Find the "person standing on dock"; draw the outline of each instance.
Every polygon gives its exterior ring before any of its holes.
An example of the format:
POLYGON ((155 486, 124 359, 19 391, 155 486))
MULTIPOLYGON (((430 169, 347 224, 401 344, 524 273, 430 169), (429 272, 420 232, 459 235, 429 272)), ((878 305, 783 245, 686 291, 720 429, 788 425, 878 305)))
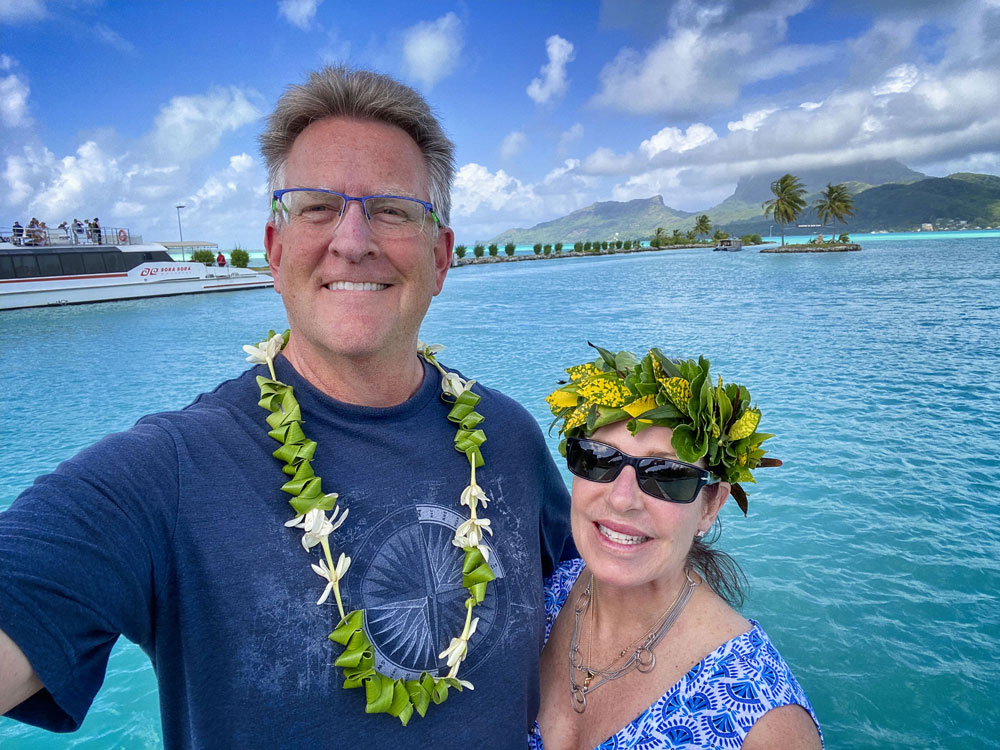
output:
POLYGON ((185 410, 145 417, 127 432, 109 436, 34 482, 0 517, 0 714, 60 732, 79 728, 103 680, 109 654, 120 634, 139 644, 156 668, 165 747, 282 747, 316 742, 331 747, 522 748, 539 706, 538 661, 544 629, 542 578, 576 552, 569 534, 568 495, 535 420, 513 400, 438 363, 439 347, 417 342, 421 321, 450 268, 454 235, 449 223, 454 147, 421 95, 384 74, 328 67, 283 94, 260 141, 268 170, 272 213, 264 232, 269 261, 291 331, 253 339, 245 349, 255 367, 199 397, 185 410))

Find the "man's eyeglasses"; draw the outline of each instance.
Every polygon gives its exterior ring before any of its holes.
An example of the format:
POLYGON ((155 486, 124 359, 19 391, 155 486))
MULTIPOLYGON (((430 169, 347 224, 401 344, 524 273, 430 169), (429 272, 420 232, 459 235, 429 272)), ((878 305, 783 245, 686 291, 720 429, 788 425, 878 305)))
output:
POLYGON ((390 195, 375 195, 356 197, 330 190, 318 188, 293 188, 273 191, 272 211, 284 211, 289 221, 298 225, 332 231, 340 224, 349 202, 356 201, 360 203, 364 215, 375 236, 390 239, 414 237, 422 232, 427 214, 431 215, 436 225, 440 222, 434 212, 432 203, 410 197, 390 195))
POLYGON ((586 480, 603 483, 614 482, 625 465, 630 465, 635 470, 638 486, 641 491, 660 500, 677 503, 692 503, 704 486, 719 482, 706 469, 673 459, 657 457, 633 457, 607 444, 586 438, 567 438, 566 447, 567 464, 571 473, 586 480))

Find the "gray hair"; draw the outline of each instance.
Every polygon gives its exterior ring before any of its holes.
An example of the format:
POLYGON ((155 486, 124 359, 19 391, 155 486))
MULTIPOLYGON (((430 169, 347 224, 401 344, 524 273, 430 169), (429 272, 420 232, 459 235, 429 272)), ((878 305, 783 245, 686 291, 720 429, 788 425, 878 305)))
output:
POLYGON ((303 85, 290 85, 278 102, 259 141, 268 172, 269 196, 274 190, 283 188, 284 170, 294 141, 312 122, 331 117, 348 117, 384 123, 400 128, 414 140, 422 154, 428 171, 430 199, 442 225, 448 227, 450 220, 451 188, 454 171, 454 148, 427 102, 418 92, 388 76, 370 71, 351 69, 345 66, 337 66, 310 73, 309 80, 303 85))

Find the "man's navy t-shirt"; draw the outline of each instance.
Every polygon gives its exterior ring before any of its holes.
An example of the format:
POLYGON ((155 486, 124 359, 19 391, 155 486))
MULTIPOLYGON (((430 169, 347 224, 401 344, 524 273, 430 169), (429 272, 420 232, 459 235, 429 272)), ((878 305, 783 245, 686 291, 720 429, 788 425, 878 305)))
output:
MULTIPOLYGON (((342 648, 327 639, 338 618, 334 600, 315 605, 326 583, 309 568, 319 560, 319 546, 307 553, 300 544, 301 531, 283 526, 295 515, 280 487, 287 478, 272 453, 279 445, 268 436, 254 376, 267 372, 261 366, 219 386, 182 411, 146 417, 128 432, 111 435, 40 479, 0 516, 0 626, 22 649, 47 688, 8 713, 12 717, 62 732, 78 727, 103 680, 109 653, 119 633, 137 643, 151 658, 158 680, 166 747, 277 747, 318 743, 320 747, 521 747, 538 707, 537 668, 543 630, 542 577, 561 559, 574 555, 568 529, 568 496, 535 421, 515 401, 477 384, 487 438, 477 479, 493 502, 479 514, 491 520, 490 563, 497 577, 475 614, 481 619, 459 676, 475 684, 475 691, 456 692, 405 727, 387 714, 365 715, 365 689, 342 690, 342 673, 332 665, 342 648)), ((451 544, 455 529, 469 514, 458 498, 469 480, 469 461, 453 447, 455 428, 440 397, 439 375, 427 365, 419 392, 399 406, 382 409, 343 404, 316 390, 279 357, 277 378, 293 386, 303 412, 305 433, 319 444, 312 467, 350 512, 346 523, 330 537, 335 561, 341 551, 353 559, 343 587, 346 611, 363 607, 379 670, 393 677, 448 672, 438 655, 463 628, 467 592, 461 585, 462 551, 451 544)))

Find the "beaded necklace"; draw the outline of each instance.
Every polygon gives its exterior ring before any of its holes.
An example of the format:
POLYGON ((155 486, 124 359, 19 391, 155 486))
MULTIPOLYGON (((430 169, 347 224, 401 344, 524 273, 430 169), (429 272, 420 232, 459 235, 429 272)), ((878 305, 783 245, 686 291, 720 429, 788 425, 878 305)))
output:
POLYGON ((458 678, 459 667, 467 656, 469 641, 475 632, 479 618, 472 615, 473 608, 484 600, 488 583, 495 578, 489 564, 489 547, 483 543, 483 533, 493 534, 489 520, 477 514, 491 500, 476 482, 476 469, 484 465, 480 448, 487 438, 479 427, 485 418, 474 409, 482 398, 470 390, 474 383, 444 369, 434 356, 444 347, 418 342, 418 355, 441 373, 442 400, 452 405, 446 419, 456 425, 455 448, 468 458, 472 478, 460 495, 459 504, 469 507, 469 518, 457 527, 451 544, 463 550, 462 585, 469 593, 464 602, 466 615, 462 631, 439 656, 450 670, 443 678, 423 672, 415 679, 392 678, 375 669, 374 649, 364 629, 364 609, 345 612, 340 587, 352 560, 342 551, 334 565, 329 536, 347 520, 348 509, 340 510, 337 493, 323 493, 320 479, 310 466, 318 444, 307 437, 302 427, 303 417, 292 387, 276 379, 274 360, 288 343, 288 330, 281 334, 270 331, 267 338, 256 345, 243 346, 248 362, 267 365, 271 378, 257 376, 261 397, 258 405, 271 412, 266 419, 269 429, 268 435, 281 445, 272 455, 283 463, 282 471, 290 477, 280 488, 293 497, 289 502, 297 515, 283 525, 303 530, 301 544, 308 553, 318 545, 323 553, 318 564, 311 564, 311 569, 327 583, 316 605, 323 605, 333 593, 340 620, 328 638, 345 648, 334 663, 344 671, 344 688, 366 688, 366 713, 387 713, 398 718, 405 727, 415 711, 423 718, 431 703, 440 704, 448 697, 449 689, 474 689, 471 682, 458 678))

